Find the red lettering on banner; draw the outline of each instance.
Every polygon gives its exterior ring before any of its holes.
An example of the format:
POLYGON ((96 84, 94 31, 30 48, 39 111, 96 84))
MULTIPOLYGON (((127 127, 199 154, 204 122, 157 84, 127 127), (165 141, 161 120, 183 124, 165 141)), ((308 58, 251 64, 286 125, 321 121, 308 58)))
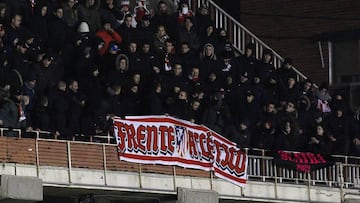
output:
POLYGON ((206 140, 206 135, 202 133, 201 135, 200 133, 199 140, 201 152, 202 157, 206 160, 210 160, 210 152, 204 148, 206 147, 204 146, 207 146, 207 144, 203 142, 207 141, 206 140))
POLYGON ((144 164, 156 164, 177 165, 182 167, 206 170, 213 170, 215 175, 230 181, 235 184, 242 186, 246 181, 246 167, 247 161, 246 154, 243 153, 231 142, 205 127, 193 124, 169 117, 159 116, 143 116, 139 117, 127 117, 127 119, 114 118, 114 131, 118 145, 118 155, 120 160, 144 164), (178 149, 181 153, 176 153, 178 149), (179 139, 177 144, 177 135, 179 139))
POLYGON ((214 159, 214 155, 213 150, 214 150, 213 141, 211 137, 211 133, 208 132, 207 135, 206 142, 207 140, 207 145, 208 153, 209 153, 208 155, 210 160, 213 160, 214 159))
POLYGON ((294 156, 295 162, 298 163, 305 163, 305 159, 307 163, 307 161, 306 158, 302 156, 304 154, 302 153, 295 153, 293 154, 294 156))
POLYGON ((241 174, 245 172, 245 166, 246 168, 245 162, 246 164, 245 159, 246 155, 241 151, 239 150, 235 151, 237 152, 236 155, 237 153, 237 158, 235 166, 235 170, 234 170, 236 174, 241 174))
POLYGON ((137 136, 138 149, 142 151, 144 153, 146 153, 146 149, 145 146, 141 143, 143 143, 145 139, 146 142, 145 135, 145 126, 143 125, 139 125, 141 126, 138 126, 137 130, 137 134, 136 138, 137 136))
POLYGON ((175 138, 174 135, 174 128, 170 127, 168 127, 167 132, 167 138, 168 142, 167 144, 168 152, 172 154, 174 153, 175 138))
POLYGON ((223 168, 227 167, 229 163, 229 159, 230 155, 228 150, 228 146, 223 143, 222 142, 221 147, 224 151, 225 153, 225 157, 220 163, 223 168))
POLYGON ((116 122, 115 125, 117 128, 118 144, 119 151, 123 152, 125 149, 125 141, 126 135, 123 131, 124 123, 120 122, 116 122))
POLYGON ((328 162, 323 158, 321 154, 317 154, 317 159, 319 163, 324 163, 324 164, 328 162))
POLYGON ((188 131, 188 135, 189 137, 188 141, 189 147, 190 156, 192 157, 196 157, 197 159, 198 155, 198 154, 196 146, 196 139, 194 133, 192 131, 188 131))
POLYGON ((310 170, 310 165, 306 164, 296 164, 296 169, 300 171, 307 172, 311 171, 310 170))
POLYGON ((313 164, 318 164, 319 162, 316 157, 315 154, 311 153, 307 152, 309 153, 306 153, 310 163, 313 164))
POLYGON ((158 151, 158 128, 155 126, 148 126, 146 127, 147 133, 147 138, 148 136, 147 143, 147 149, 148 153, 152 153, 156 154, 158 151))
POLYGON ((233 147, 230 147, 229 150, 230 158, 229 156, 228 166, 230 170, 230 171, 234 171, 235 168, 234 161, 235 150, 236 151, 233 147))
POLYGON ((220 164, 221 149, 220 148, 221 143, 216 140, 214 140, 215 149, 216 159, 215 158, 216 163, 220 164))
POLYGON ((134 125, 130 124, 132 125, 125 124, 125 128, 127 135, 128 147, 130 150, 137 149, 138 147, 138 146, 137 142, 135 138, 136 134, 135 130, 134 125))
POLYGON ((286 160, 293 161, 292 157, 291 156, 288 152, 283 152, 285 151, 278 150, 278 155, 279 153, 280 157, 282 160, 286 160))
POLYGON ((161 126, 159 127, 160 135, 160 148, 161 152, 165 154, 167 151, 168 146, 167 148, 166 138, 166 135, 165 135, 168 131, 168 127, 166 126, 161 126))

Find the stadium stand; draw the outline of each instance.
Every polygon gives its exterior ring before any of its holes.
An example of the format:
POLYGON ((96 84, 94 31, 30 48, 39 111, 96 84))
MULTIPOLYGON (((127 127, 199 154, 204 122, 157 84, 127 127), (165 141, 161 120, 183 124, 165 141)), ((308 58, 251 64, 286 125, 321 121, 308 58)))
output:
POLYGON ((345 101, 343 92, 330 92, 327 84, 321 84, 317 89, 311 80, 299 78, 292 58, 286 58, 280 65, 271 49, 263 49, 260 54, 255 43, 248 43, 240 53, 230 40, 226 29, 216 26, 211 17, 208 6, 202 5, 193 12, 186 1, 180 2, 178 11, 170 12, 166 2, 159 1, 155 14, 148 12, 132 13, 125 1, 119 5, 112 1, 69 1, 36 1, 36 5, 24 4, 21 8, 15 2, 6 4, 3 8, 0 33, 2 42, 1 51, 1 96, 0 119, 2 127, 21 129, 24 136, 32 137, 31 131, 48 131, 47 135, 55 136, 59 139, 76 139, 87 140, 94 135, 101 136, 109 132, 112 116, 159 114, 169 115, 203 124, 237 143, 239 147, 252 148, 262 146, 270 149, 322 151, 330 154, 359 155, 359 122, 345 101), (268 134, 273 138, 258 143, 260 137, 268 134), (195 109, 191 106, 195 101, 198 105, 195 109), (323 132, 321 136, 318 131, 320 125, 323 132), (274 110, 267 109, 271 103, 274 110))
MULTIPOLYGON (((43 152, 29 152, 29 157, 7 157, 7 161, 24 164, 38 164, 41 154, 45 157, 42 161, 64 167, 71 165, 72 156, 66 157, 66 149, 77 148, 73 153, 79 160, 75 167, 101 170, 114 169, 142 173, 142 171, 177 176, 173 167, 144 166, 117 162, 116 152, 108 144, 116 144, 111 121, 115 116, 168 115, 206 126, 234 142, 249 155, 248 174, 250 180, 333 186, 344 188, 355 188, 359 185, 360 126, 358 112, 354 112, 344 98, 345 94, 341 91, 331 92, 328 84, 322 83, 318 86, 294 67, 296 60, 289 57, 284 59, 268 47, 256 40, 240 41, 234 35, 242 35, 244 28, 239 25, 237 29, 230 32, 226 24, 219 20, 221 7, 214 14, 207 4, 190 4, 186 1, 178 1, 178 10, 172 11, 168 1, 160 1, 155 5, 146 5, 146 1, 138 1, 132 12, 129 1, 95 0, 49 0, 30 1, 8 1, 0 6, 0 142, 17 147, 36 144, 43 152), (291 170, 276 168, 269 153, 278 150, 312 152, 331 156, 339 162, 314 173, 292 173, 291 170), (82 163, 81 158, 86 152, 103 154, 105 160, 82 163), (15 137, 34 138, 21 141, 21 146, 10 139, 15 137), (59 160, 51 160, 50 155, 59 152, 59 160), (111 165, 106 165, 107 155, 111 165), (106 155, 106 149, 114 154, 106 155)), ((189 171, 177 167, 178 174, 209 178, 209 173, 189 171)), ((0 152, 1 157, 6 157, 6 153, 0 152)))

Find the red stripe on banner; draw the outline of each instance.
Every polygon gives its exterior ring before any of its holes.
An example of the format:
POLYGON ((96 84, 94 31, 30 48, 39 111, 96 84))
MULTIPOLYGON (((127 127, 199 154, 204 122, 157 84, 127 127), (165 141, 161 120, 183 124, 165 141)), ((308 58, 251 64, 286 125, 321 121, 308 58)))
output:
MULTIPOLYGON (((196 150, 200 150, 201 152, 205 153, 206 157, 212 157, 217 160, 222 159, 225 155, 223 162, 234 157, 235 151, 240 157, 236 144, 225 138, 219 134, 204 126, 193 124, 188 121, 166 116, 143 116, 139 117, 128 117, 124 119, 117 117, 113 120, 114 124, 119 126, 130 125, 133 128, 131 132, 118 131, 120 130, 114 127, 115 135, 117 139, 122 139, 118 154, 120 160, 124 160, 130 162, 149 164, 174 165, 186 168, 191 168, 209 171, 214 171, 215 175, 218 177, 231 182, 236 185, 243 187, 247 183, 246 167, 240 177, 232 173, 230 169, 223 169, 212 162, 216 160, 209 160, 192 157, 187 150, 185 157, 182 153, 171 155, 165 155, 161 153, 155 154, 150 154, 142 153, 139 151, 134 151, 126 148, 126 139, 133 139, 132 142, 139 142, 143 140, 144 135, 142 131, 137 132, 138 129, 134 127, 139 125, 156 126, 154 127, 165 126, 173 131, 169 132, 174 134, 170 139, 175 139, 175 136, 181 136, 184 134, 175 135, 175 127, 174 125, 181 126, 182 129, 187 127, 187 133, 185 138, 182 137, 176 144, 172 143, 165 143, 165 145, 169 144, 173 147, 180 146, 178 150, 185 146, 190 147, 189 149, 183 148, 188 150, 194 147, 194 138, 192 134, 196 131, 201 131, 201 136, 205 135, 205 139, 199 137, 199 142, 205 140, 204 147, 203 145, 199 146, 197 144, 196 150)), ((247 163, 247 156, 244 152, 243 156, 242 163, 237 163, 242 165, 247 163)), ((161 145, 158 143, 151 143, 151 145, 156 144, 161 145)), ((184 133, 182 131, 178 133, 184 133)), ((119 144, 121 142, 117 140, 119 144)))
POLYGON ((123 121, 139 121, 151 123, 167 122, 174 124, 179 125, 190 128, 197 129, 195 130, 209 131, 209 129, 204 126, 196 125, 191 125, 184 123, 180 121, 174 120, 170 118, 146 118, 134 119, 130 118, 132 119, 126 119, 123 121))
POLYGON ((236 177, 235 175, 232 175, 225 172, 220 169, 215 167, 214 169, 215 173, 218 173, 226 178, 233 180, 240 183, 246 184, 246 179, 236 177))
POLYGON ((191 125, 183 122, 188 122, 189 121, 186 121, 182 122, 174 119, 175 118, 169 117, 162 117, 156 118, 158 117, 154 117, 148 118, 150 117, 146 118, 134 118, 118 119, 117 122, 128 121, 146 122, 151 123, 167 122, 178 125, 184 126, 190 128, 207 132, 210 132, 212 136, 213 136, 222 141, 230 145, 236 146, 236 144, 225 138, 221 136, 215 132, 205 126, 197 125, 191 125))
MULTIPOLYGON (((163 161, 173 162, 175 161, 180 162, 185 164, 194 165, 198 165, 204 167, 212 167, 212 163, 205 163, 197 161, 189 160, 177 157, 173 157, 157 156, 156 157, 143 155, 130 154, 126 154, 118 153, 120 158, 121 155, 123 157, 135 159, 141 160, 158 161, 156 160, 163 161)), ((175 165, 173 164, 168 164, 171 165, 175 165)))
POLYGON ((211 131, 212 136, 213 136, 222 141, 222 142, 226 142, 225 143, 233 146, 235 146, 237 145, 233 142, 225 138, 213 131, 211 131))

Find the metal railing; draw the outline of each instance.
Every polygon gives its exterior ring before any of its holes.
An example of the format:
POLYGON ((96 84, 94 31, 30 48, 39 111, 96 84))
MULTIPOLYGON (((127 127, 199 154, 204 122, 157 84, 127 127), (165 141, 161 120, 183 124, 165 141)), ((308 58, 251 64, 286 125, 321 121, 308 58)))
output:
MULTIPOLYGON (((337 155, 332 156, 335 161, 335 164, 309 173, 300 172, 290 169, 277 166, 274 162, 274 158, 266 155, 267 150, 259 149, 245 149, 245 151, 248 155, 248 172, 247 170, 248 179, 256 181, 296 184, 307 184, 330 187, 353 188, 360 188, 360 157, 337 155)), ((87 142, 78 142, 75 137, 71 141, 67 140, 57 140, 57 137, 48 136, 52 133, 44 131, 30 131, 35 134, 36 140, 44 140, 44 138, 49 138, 47 140, 56 142, 79 143, 101 145, 104 147, 108 145, 116 146, 114 137, 109 134, 105 136, 95 135, 88 136, 87 142)), ((4 133, 9 132, 19 133, 16 137, 21 138, 23 134, 20 129, 16 129, 0 128, 0 136, 4 136, 4 133)), ((102 160, 106 160, 106 156, 105 158, 102 160)))
POLYGON ((336 160, 334 165, 329 166, 307 173, 281 167, 278 167, 274 162, 273 157, 265 155, 266 150, 258 149, 247 151, 248 157, 248 176, 250 180, 262 181, 264 182, 271 181, 281 183, 304 184, 308 184, 320 186, 354 188, 360 188, 360 157, 336 155, 331 156, 336 160))
MULTIPOLYGON (((55 133, 47 131, 39 130, 26 130, 7 128, 2 128, 4 127, 0 128, 0 136, 16 137, 21 138, 21 137, 28 138, 34 138, 53 139, 63 139, 63 138, 55 133)), ((113 136, 109 133, 103 133, 105 134, 91 135, 78 134, 66 138, 75 141, 84 141, 89 142, 106 143, 110 144, 112 143, 116 143, 115 140, 114 136, 113 136)))
MULTIPOLYGON (((211 0, 192 0, 190 5, 193 5, 193 10, 198 8, 205 3, 209 8, 210 14, 215 23, 216 28, 220 28, 224 29, 228 32, 228 36, 230 41, 238 52, 243 53, 245 52, 245 48, 248 43, 252 43, 256 46, 255 55, 258 60, 261 58, 264 50, 269 49, 273 51, 274 55, 273 60, 273 64, 275 68, 280 68, 284 60, 280 55, 269 46, 265 43, 249 30, 230 15, 214 2, 211 0)), ((294 69, 295 73, 296 71, 298 81, 308 79, 305 75, 295 68, 294 69)))

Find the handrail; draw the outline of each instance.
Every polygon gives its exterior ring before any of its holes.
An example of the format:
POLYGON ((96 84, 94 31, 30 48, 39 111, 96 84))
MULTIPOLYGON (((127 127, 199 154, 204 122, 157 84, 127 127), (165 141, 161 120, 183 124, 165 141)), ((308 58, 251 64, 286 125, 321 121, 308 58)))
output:
MULTIPOLYGON (((261 149, 244 149, 248 156, 248 176, 250 180, 260 181, 265 182, 265 181, 293 183, 294 184, 306 184, 310 181, 311 185, 325 186, 330 187, 360 188, 360 157, 337 155, 332 156, 337 159, 335 164, 309 173, 300 172, 285 168, 279 167, 275 164, 272 156, 266 155, 267 150, 261 149), (308 180, 310 176, 311 180, 308 180)), ((90 142, 66 140, 60 140, 52 138, 47 139, 41 138, 36 138, 36 142, 43 141, 66 143, 69 157, 67 158, 71 160, 71 150, 70 145, 75 144, 82 144, 98 146, 102 146, 102 150, 104 154, 104 147, 116 147, 116 144, 108 143, 90 142)), ((38 163, 42 158, 38 153, 34 155, 39 157, 35 157, 38 163)), ((102 159, 103 161, 107 160, 108 153, 106 153, 102 159)), ((106 168, 105 163, 99 163, 106 168)), ((0 132, 4 130, 4 128, 0 128, 0 132)), ((109 157, 114 154, 109 153, 109 157)), ((110 137, 104 136, 105 139, 110 137)), ((14 130, 18 131, 21 129, 16 129, 14 130)))
MULTIPOLYGON (((215 19, 215 24, 217 28, 222 28, 227 30, 232 36, 230 40, 234 46, 240 53, 244 53, 246 44, 246 41, 255 43, 256 47, 256 56, 258 59, 262 57, 262 53, 264 49, 270 49, 274 53, 273 62, 275 68, 279 68, 284 60, 284 58, 282 57, 268 45, 260 39, 248 29, 240 23, 229 14, 220 7, 212 0, 197 0, 197 4, 198 6, 204 3, 214 10, 213 18, 215 19), (231 34, 229 30, 233 32, 231 34)), ((293 67, 294 71, 296 72, 298 81, 307 79, 307 77, 297 69, 293 67)))

